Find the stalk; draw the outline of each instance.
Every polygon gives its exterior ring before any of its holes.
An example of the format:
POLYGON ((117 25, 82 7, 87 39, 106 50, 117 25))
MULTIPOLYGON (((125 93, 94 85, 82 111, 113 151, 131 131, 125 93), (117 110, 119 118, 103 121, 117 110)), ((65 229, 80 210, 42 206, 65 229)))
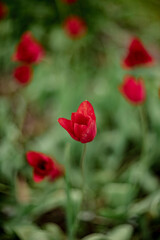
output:
POLYGON ((71 189, 69 177, 70 175, 70 160, 69 162, 70 156, 70 144, 67 143, 66 145, 65 154, 65 161, 66 171, 65 178, 66 192, 66 196, 67 200, 66 205, 66 212, 67 226, 67 230, 68 240, 74 240, 73 235, 72 227, 73 219, 72 203, 71 194, 71 189))

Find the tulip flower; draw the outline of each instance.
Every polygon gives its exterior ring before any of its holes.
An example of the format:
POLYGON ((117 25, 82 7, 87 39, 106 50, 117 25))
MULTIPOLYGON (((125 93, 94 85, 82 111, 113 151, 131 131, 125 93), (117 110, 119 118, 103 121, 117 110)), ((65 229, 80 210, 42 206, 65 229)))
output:
POLYGON ((32 70, 30 66, 28 65, 21 65, 23 66, 18 66, 18 67, 14 69, 13 75, 16 81, 21 84, 27 84, 29 81, 30 83, 30 81, 32 77, 32 70))
POLYGON ((44 56, 44 51, 42 47, 34 38, 30 32, 27 32, 23 34, 19 43, 17 47, 16 52, 13 57, 13 60, 23 62, 27 64, 31 64, 40 62, 44 56))
POLYGON ((28 151, 26 155, 28 163, 33 167, 33 177, 34 181, 38 183, 38 182, 42 181, 45 177, 49 177, 50 180, 54 180, 63 175, 64 173, 63 169, 59 164, 52 160, 52 158, 42 153, 32 151, 28 151))
POLYGON ((144 83, 142 79, 138 80, 137 80, 132 76, 126 76, 124 79, 123 83, 120 85, 119 90, 126 99, 130 101, 129 102, 135 105, 137 105, 141 104, 145 101, 146 95, 146 91, 144 83))
POLYGON ((82 143, 86 143, 92 141, 95 137, 97 132, 96 123, 96 118, 93 107, 92 106, 88 101, 85 101, 81 103, 77 111, 77 112, 71 114, 71 120, 70 120, 63 118, 59 118, 58 121, 61 126, 67 131, 74 140, 79 141, 82 143))
POLYGON ((77 16, 72 16, 68 17, 65 21, 64 26, 65 32, 66 30, 67 35, 73 39, 75 39, 81 37, 86 33, 87 29, 85 22, 79 17, 77 16))
POLYGON ((4 19, 7 13, 7 7, 4 3, 0 1, 0 20, 4 19))
POLYGON ((152 63, 153 63, 153 58, 145 48, 140 40, 136 38, 133 38, 131 42, 129 47, 127 55, 124 59, 123 61, 123 65, 128 68, 132 68, 143 65, 148 65, 152 63))

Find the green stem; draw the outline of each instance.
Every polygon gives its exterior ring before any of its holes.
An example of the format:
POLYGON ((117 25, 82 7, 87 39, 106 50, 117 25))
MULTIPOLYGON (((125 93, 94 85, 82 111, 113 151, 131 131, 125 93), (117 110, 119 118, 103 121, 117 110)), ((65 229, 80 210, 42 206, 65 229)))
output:
POLYGON ((73 228, 72 231, 74 237, 75 235, 76 234, 79 223, 78 215, 82 206, 83 200, 84 200, 85 192, 85 159, 87 147, 87 144, 84 144, 82 153, 80 163, 81 167, 82 179, 82 195, 81 202, 79 206, 79 209, 77 213, 77 216, 73 225, 73 228))
POLYGON ((142 165, 143 164, 144 167, 145 165, 145 168, 149 168, 150 162, 150 160, 152 156, 151 151, 149 151, 148 146, 149 148, 148 141, 148 136, 149 138, 148 132, 147 121, 143 106, 140 107, 142 108, 139 108, 140 119, 141 121, 142 138, 142 146, 140 160, 142 165))
POLYGON ((58 5, 56 1, 57 0, 53 0, 54 7, 56 14, 56 16, 59 21, 61 21, 61 18, 59 10, 58 5))
POLYGON ((84 144, 83 150, 80 162, 81 166, 82 180, 82 190, 84 190, 85 178, 85 159, 87 147, 87 144, 84 144))
POLYGON ((147 140, 146 142, 147 138, 147 128, 146 119, 144 113, 144 111, 141 105, 139 108, 139 112, 141 124, 142 136, 142 146, 141 155, 141 159, 143 159, 145 157, 147 149, 147 140))
POLYGON ((70 156, 70 144, 66 144, 65 155, 65 159, 66 173, 65 177, 66 189, 66 195, 67 199, 66 208, 67 227, 68 240, 74 240, 73 235, 72 229, 73 217, 72 205, 71 192, 70 179, 69 181, 70 171, 70 166, 69 162, 70 156))

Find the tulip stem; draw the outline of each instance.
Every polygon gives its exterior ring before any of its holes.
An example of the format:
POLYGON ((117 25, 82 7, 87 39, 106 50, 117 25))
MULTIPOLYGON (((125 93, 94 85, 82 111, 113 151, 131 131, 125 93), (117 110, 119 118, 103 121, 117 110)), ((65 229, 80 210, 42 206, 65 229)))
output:
POLYGON ((65 176, 66 190, 66 210, 67 232, 68 238, 66 239, 70 240, 74 240, 73 235, 72 227, 73 221, 73 216, 72 205, 71 192, 70 179, 69 181, 70 171, 70 166, 69 162, 70 156, 70 144, 68 143, 66 144, 65 155, 65 160, 66 172, 65 176))
POLYGON ((80 163, 81 167, 82 179, 82 195, 81 202, 78 209, 76 218, 75 219, 73 226, 73 231, 72 229, 73 236, 75 236, 79 223, 78 214, 79 216, 80 209, 81 209, 85 194, 85 190, 84 192, 85 188, 84 189, 85 185, 85 159, 87 147, 87 144, 84 144, 82 153, 80 163))
POLYGON ((140 119, 141 123, 142 135, 142 146, 141 155, 141 159, 144 159, 146 155, 147 147, 147 127, 146 120, 144 112, 144 108, 143 110, 142 106, 140 106, 139 111, 140 119))
POLYGON ((59 9, 57 3, 57 1, 55 0, 53 2, 55 11, 56 13, 56 17, 57 15, 58 20, 61 20, 59 9))
POLYGON ((84 187, 85 177, 85 159, 87 147, 87 144, 84 144, 83 148, 83 152, 82 153, 80 162, 81 166, 82 178, 82 191, 84 187))

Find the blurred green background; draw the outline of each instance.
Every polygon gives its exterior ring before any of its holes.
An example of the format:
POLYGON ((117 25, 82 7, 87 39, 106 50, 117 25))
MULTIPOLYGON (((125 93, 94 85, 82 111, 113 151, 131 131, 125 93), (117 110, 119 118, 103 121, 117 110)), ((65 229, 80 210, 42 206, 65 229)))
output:
POLYGON ((66 204, 65 185, 63 177, 52 184, 46 180, 39 184, 34 183, 32 179, 32 168, 27 164, 25 153, 29 150, 39 151, 51 155, 56 158, 58 162, 65 165, 64 152, 66 143, 71 143, 70 162, 70 180, 72 188, 73 208, 76 216, 81 200, 81 180, 80 159, 82 148, 82 144, 73 140, 60 126, 56 120, 60 117, 70 118, 71 113, 76 111, 80 103, 85 100, 91 101, 97 117, 97 137, 87 146, 86 171, 87 199, 79 216, 80 224, 77 233, 77 239, 92 240, 160 240, 160 191, 159 187, 160 175, 160 100, 158 96, 158 92, 160 77, 159 58, 160 49, 160 0, 136 0, 132 1, 122 0, 78 0, 73 4, 67 5, 61 0, 5 0, 8 10, 6 18, 0 21, 0 233, 0 240, 67 240, 65 208, 66 204), (28 86, 19 86, 12 77, 12 72, 16 64, 10 60, 22 34, 27 30, 31 31, 35 37, 43 46, 46 52, 45 59, 38 65, 34 67, 34 78, 28 86), (140 68, 130 71, 123 70, 121 64, 130 40, 134 36, 139 37, 156 60, 156 64, 149 68, 140 68), (129 104, 119 93, 118 87, 126 73, 144 78, 147 90, 147 99, 143 106, 136 107, 129 104), (88 26, 88 31, 82 38, 75 40, 70 39, 65 33, 63 27, 63 22, 71 13, 82 17, 88 26), (139 111, 143 111, 144 123, 140 118, 139 111))

